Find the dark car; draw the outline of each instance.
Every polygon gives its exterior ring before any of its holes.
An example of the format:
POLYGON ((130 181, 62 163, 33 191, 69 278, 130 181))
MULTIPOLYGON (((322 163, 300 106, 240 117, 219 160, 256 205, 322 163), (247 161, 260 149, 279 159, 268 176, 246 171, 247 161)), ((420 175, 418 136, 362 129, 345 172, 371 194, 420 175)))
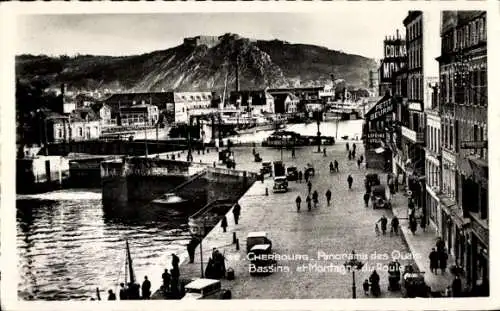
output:
POLYGON ((294 181, 298 180, 298 172, 297 167, 292 166, 287 168, 287 179, 290 181, 294 181))
POLYGON ((386 190, 385 186, 381 185, 377 185, 372 187, 372 193, 371 200, 373 203, 373 209, 382 208, 390 208, 391 206, 386 194, 386 190))

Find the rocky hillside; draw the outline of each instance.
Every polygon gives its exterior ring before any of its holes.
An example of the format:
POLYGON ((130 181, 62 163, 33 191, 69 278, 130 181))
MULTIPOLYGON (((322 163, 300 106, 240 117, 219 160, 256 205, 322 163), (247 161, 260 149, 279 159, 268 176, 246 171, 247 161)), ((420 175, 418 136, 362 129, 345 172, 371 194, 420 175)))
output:
POLYGON ((227 76, 228 89, 235 89, 235 66, 237 57, 240 75, 240 89, 247 89, 268 87, 282 87, 299 85, 306 86, 323 84, 331 79, 330 75, 334 74, 336 78, 344 78, 349 86, 362 87, 368 85, 368 70, 377 68, 375 61, 361 56, 347 54, 312 45, 291 44, 277 40, 269 41, 253 41, 228 34, 223 36, 220 43, 210 48, 204 45, 196 46, 181 45, 173 48, 141 55, 121 57, 97 56, 88 55, 72 57, 63 56, 56 58, 44 56, 21 55, 16 57, 16 77, 22 80, 44 79, 51 85, 57 86, 61 83, 66 83, 70 89, 94 89, 99 87, 135 91, 188 90, 222 90, 227 76))

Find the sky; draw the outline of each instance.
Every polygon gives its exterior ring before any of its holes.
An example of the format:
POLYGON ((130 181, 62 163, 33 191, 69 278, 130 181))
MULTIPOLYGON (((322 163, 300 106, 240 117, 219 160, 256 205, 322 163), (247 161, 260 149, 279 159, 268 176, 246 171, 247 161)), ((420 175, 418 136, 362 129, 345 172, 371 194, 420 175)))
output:
POLYGON ((16 54, 72 55, 79 54, 108 55, 132 55, 170 48, 182 43, 183 38, 199 35, 221 35, 225 33, 236 33, 244 37, 265 40, 278 39, 292 43, 313 44, 353 54, 379 59, 383 54, 382 42, 386 35, 395 35, 397 29, 403 32, 403 20, 407 13, 407 9, 395 9, 388 12, 373 8, 363 11, 346 10, 323 13, 258 13, 171 13, 149 14, 122 14, 20 15, 17 20, 17 37, 16 54), (384 18, 374 18, 381 15, 384 18))

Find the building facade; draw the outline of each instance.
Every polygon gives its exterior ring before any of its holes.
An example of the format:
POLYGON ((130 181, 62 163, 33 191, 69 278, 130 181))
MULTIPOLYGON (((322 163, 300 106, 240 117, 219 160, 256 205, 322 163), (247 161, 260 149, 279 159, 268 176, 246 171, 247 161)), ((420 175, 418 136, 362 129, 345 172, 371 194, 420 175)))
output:
POLYGON ((437 234, 441 236, 443 232, 442 215, 440 204, 440 200, 438 195, 441 195, 442 184, 441 177, 441 120, 439 112, 439 107, 436 106, 431 109, 426 110, 426 133, 425 164, 426 188, 426 203, 430 224, 434 226, 437 234))
POLYGON ((229 101, 235 108, 240 110, 254 115, 265 114, 271 114, 275 113, 275 99, 270 93, 265 90, 253 90, 251 91, 245 90, 243 91, 235 91, 231 92, 229 101))
POLYGON ((138 105, 127 107, 123 107, 120 109, 121 121, 121 126, 151 126, 156 125, 159 119, 159 112, 158 107, 154 105, 145 104, 143 105, 138 105))
POLYGON ((488 155, 487 132, 487 45, 486 12, 482 11, 443 11, 441 36, 442 42, 442 52, 439 58, 440 68, 440 99, 443 104, 442 124, 443 138, 443 168, 453 166, 454 170, 443 171, 443 187, 450 190, 447 194, 452 201, 452 210, 447 209, 444 216, 449 224, 448 231, 452 237, 449 241, 449 247, 457 259, 457 263, 465 268, 467 283, 471 289, 483 295, 489 287, 489 259, 488 251, 489 239, 488 216, 488 155))

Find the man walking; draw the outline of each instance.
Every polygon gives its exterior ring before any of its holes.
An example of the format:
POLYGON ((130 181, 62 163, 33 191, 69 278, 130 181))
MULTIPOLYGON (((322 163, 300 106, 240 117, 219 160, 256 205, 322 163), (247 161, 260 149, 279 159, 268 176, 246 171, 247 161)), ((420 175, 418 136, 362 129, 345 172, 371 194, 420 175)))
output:
POLYGON ((307 205, 308 209, 308 211, 311 211, 312 207, 311 200, 311 198, 309 194, 306 198, 307 205))
POLYGON ((347 179, 349 190, 353 189, 352 188, 353 178, 350 174, 347 179))
POLYGON ((438 264, 438 252, 436 252, 435 248, 432 248, 432 250, 429 255, 431 273, 437 274, 438 264))
POLYGON ((312 196, 313 196, 314 207, 317 208, 319 197, 318 198, 318 193, 316 190, 314 191, 312 196))
POLYGON ((303 178, 302 171, 299 171, 298 174, 298 179, 300 184, 302 181, 302 176, 303 178))
POLYGON ((387 225, 388 221, 385 215, 384 215, 379 219, 378 223, 379 222, 381 223, 381 227, 382 233, 384 236, 386 233, 387 225))
POLYGON ((397 216, 394 216, 391 221, 391 236, 393 232, 396 235, 398 235, 399 220, 397 216))
POLYGON ((221 222, 221 227, 223 228, 223 232, 226 232, 226 230, 228 226, 227 220, 226 216, 224 216, 221 222))
POLYGON ((327 202, 327 205, 330 206, 331 197, 332 193, 331 193, 330 189, 328 189, 325 194, 327 202))
POLYGON ((446 270, 447 265, 448 255, 446 252, 446 250, 441 251, 443 252, 438 253, 439 263, 439 264, 442 274, 444 274, 446 270))
POLYGON ((297 212, 300 212, 301 204, 301 200, 302 202, 300 195, 298 195, 295 201, 296 202, 297 212))
POLYGON ((312 185, 311 181, 308 181, 307 184, 308 189, 308 193, 310 194, 312 189, 312 185))
POLYGON ((291 153, 293 159, 294 157, 295 159, 295 148, 292 148, 292 155, 291 153))
POLYGON ((233 209, 233 214, 236 226, 237 224, 238 226, 239 216, 240 218, 241 205, 240 207, 239 203, 236 203, 233 209))
POLYGON ((367 192, 366 192, 363 197, 365 203, 365 207, 368 207, 369 200, 370 198, 370 194, 367 192))
POLYGON ((339 164, 337 160, 334 160, 334 165, 336 173, 337 172, 339 172, 339 164))
POLYGON ((349 144, 350 143, 346 142, 346 151, 349 151, 349 144))
POLYGON ((461 297, 462 293, 462 283, 460 278, 457 274, 455 277, 455 278, 452 283, 452 293, 453 297, 461 297))

